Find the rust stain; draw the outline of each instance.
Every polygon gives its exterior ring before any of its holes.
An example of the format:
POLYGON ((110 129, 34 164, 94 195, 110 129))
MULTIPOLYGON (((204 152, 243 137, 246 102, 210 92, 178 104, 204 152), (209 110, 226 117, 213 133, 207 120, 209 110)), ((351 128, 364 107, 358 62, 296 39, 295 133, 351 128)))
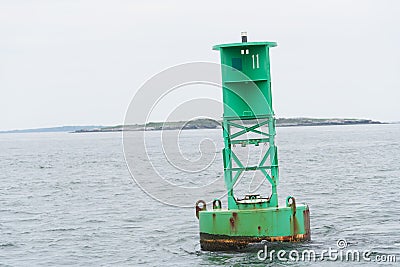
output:
POLYGON ((232 213, 232 218, 231 216, 229 220, 230 224, 230 227, 232 232, 236 232, 237 230, 237 226, 238 214, 235 212, 232 213))
POLYGON ((298 227, 298 222, 295 214, 294 213, 292 222, 293 224, 293 235, 295 235, 299 232, 298 227))
POLYGON ((236 228, 235 227, 235 221, 233 217, 231 217, 230 220, 230 224, 232 229, 236 228))
POLYGON ((233 232, 237 232, 237 228, 238 214, 237 212, 233 212, 232 215, 229 220, 230 222, 231 231, 233 232))
POLYGON ((236 250, 244 248, 251 243, 258 243, 264 240, 268 242, 299 242, 306 241, 310 240, 308 234, 299 234, 288 236, 283 236, 273 237, 269 236, 259 237, 232 236, 219 235, 215 235, 203 233, 200 233, 200 242, 202 250, 213 251, 219 251, 236 250))
POLYGON ((199 220, 199 213, 202 209, 200 207, 196 206, 196 216, 199 220))
POLYGON ((199 212, 201 211, 205 211, 206 209, 206 202, 203 200, 198 200, 195 205, 196 215, 196 216, 199 220, 199 212), (200 205, 201 203, 201 207, 200 205))
POLYGON ((310 217, 309 212, 310 214, 308 207, 307 209, 303 211, 304 222, 306 235, 308 236, 309 240, 311 239, 310 222, 310 217))
POLYGON ((296 217, 296 202, 294 197, 290 197, 288 201, 289 201, 289 206, 292 210, 292 215, 290 218, 291 231, 292 235, 294 235, 298 234, 299 230, 298 227, 299 229, 298 221, 296 217))

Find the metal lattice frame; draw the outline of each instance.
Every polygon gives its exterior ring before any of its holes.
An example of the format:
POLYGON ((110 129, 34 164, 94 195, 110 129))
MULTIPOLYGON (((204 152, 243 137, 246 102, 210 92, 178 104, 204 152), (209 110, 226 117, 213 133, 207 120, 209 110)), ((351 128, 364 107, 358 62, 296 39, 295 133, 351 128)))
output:
POLYGON ((278 207, 277 186, 279 178, 278 167, 277 148, 274 141, 276 132, 275 129, 275 118, 272 116, 261 118, 238 118, 224 118, 223 123, 223 134, 225 147, 223 152, 224 164, 224 173, 225 183, 227 187, 228 195, 228 209, 236 209, 241 204, 234 198, 233 188, 241 175, 247 171, 261 171, 272 187, 272 192, 269 200, 267 204, 268 207, 278 207), (264 143, 268 145, 268 150, 263 154, 260 162, 254 166, 245 166, 233 151, 231 146, 236 144, 247 145, 257 145, 261 143, 264 143), (242 137, 248 133, 254 133, 264 137, 262 138, 244 138, 242 137), (248 122, 251 120, 256 120, 256 124, 245 125, 237 123, 238 119, 244 122, 248 122), (268 132, 266 132, 261 129, 262 126, 268 126, 268 132), (232 134, 232 128, 237 128, 241 130, 232 134), (233 167, 233 163, 236 163, 238 167, 233 167), (266 171, 270 170, 271 175, 266 171), (268 158, 271 160, 267 163, 268 158))

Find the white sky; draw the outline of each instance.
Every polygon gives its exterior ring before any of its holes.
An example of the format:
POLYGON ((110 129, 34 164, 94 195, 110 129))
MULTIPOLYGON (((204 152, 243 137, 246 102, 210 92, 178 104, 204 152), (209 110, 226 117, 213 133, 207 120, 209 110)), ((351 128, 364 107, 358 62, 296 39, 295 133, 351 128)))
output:
POLYGON ((278 41, 278 47, 271 50, 274 108, 278 117, 345 117, 368 118, 386 121, 400 121, 400 2, 395 0, 356 1, 342 0, 328 1, 164 1, 98 1, 52 0, 48 1, 0 0, 0 130, 67 125, 105 125, 122 124, 127 107, 136 90, 150 77, 166 68, 183 62, 200 61, 220 62, 218 52, 212 51, 211 46, 221 43, 240 42, 240 31, 248 31, 250 41, 278 41))

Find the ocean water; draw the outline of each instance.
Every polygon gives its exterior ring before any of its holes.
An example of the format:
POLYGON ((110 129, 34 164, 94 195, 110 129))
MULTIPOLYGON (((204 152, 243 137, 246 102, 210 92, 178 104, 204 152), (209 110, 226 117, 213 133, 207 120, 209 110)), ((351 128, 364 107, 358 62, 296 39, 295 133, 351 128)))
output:
MULTIPOLYGON (((54 266, 65 265, 88 266, 324 266, 360 265, 375 266, 376 262, 334 261, 324 257, 323 261, 297 261, 274 258, 264 261, 257 259, 259 247, 236 252, 204 252, 200 250, 197 219, 193 208, 184 208, 163 204, 141 190, 132 178, 126 164, 121 133, 36 133, 32 134, 0 134, 0 266, 54 266)), ((395 255, 400 262, 400 210, 398 201, 400 193, 400 125, 370 125, 278 128, 277 132, 280 166, 280 182, 278 193, 281 201, 288 195, 294 195, 297 201, 310 205, 312 242, 300 244, 273 245, 275 249, 304 251, 313 249, 320 257, 323 250, 336 249, 338 239, 346 240, 348 250, 370 251, 372 260, 381 255, 395 255)), ((206 154, 215 154, 212 164, 200 172, 182 173, 168 165, 160 151, 158 133, 148 133, 149 155, 167 178, 177 183, 202 177, 206 180, 222 177, 222 166, 220 149, 222 145, 221 130, 188 130, 181 133, 181 153, 194 164, 199 156, 199 140, 210 137, 215 143, 206 154)), ((216 185, 204 198, 211 199, 225 190, 216 185)), ((151 174, 142 169, 143 177, 151 174)), ((395 263, 385 263, 389 267, 395 263)))

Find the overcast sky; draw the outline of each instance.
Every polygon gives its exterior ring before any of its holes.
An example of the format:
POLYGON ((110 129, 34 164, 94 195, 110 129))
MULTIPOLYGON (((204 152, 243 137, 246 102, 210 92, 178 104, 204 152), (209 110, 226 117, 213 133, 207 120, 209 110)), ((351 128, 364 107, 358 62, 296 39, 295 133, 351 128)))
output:
POLYGON ((240 31, 248 31, 249 41, 277 41, 279 46, 271 50, 274 107, 277 117, 344 117, 367 118, 385 121, 400 121, 400 1, 365 0, 305 1, 125 1, 85 1, 61 0, 37 1, 0 0, 0 130, 67 125, 110 125, 122 123, 128 106, 135 92, 147 79, 166 68, 183 62, 202 61, 219 62, 219 53, 211 50, 212 45, 240 41, 240 31))

